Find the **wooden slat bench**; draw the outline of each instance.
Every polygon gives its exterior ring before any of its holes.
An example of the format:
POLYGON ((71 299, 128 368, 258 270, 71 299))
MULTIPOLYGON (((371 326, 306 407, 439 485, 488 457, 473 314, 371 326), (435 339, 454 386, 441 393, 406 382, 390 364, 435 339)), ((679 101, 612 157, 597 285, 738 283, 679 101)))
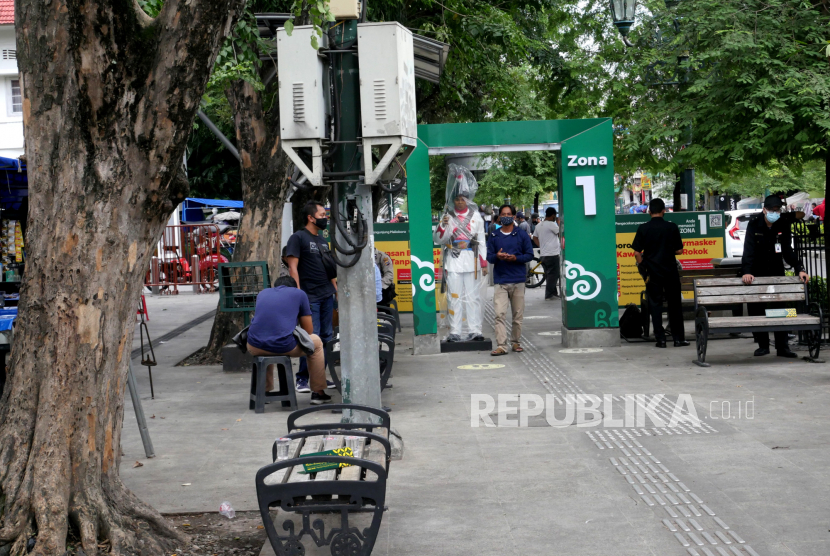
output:
MULTIPOLYGON (((390 419, 382 410, 347 404, 297 411, 289 419, 289 434, 285 436, 291 439, 288 460, 277 461, 260 469, 256 476, 257 497, 264 526, 275 556, 296 556, 307 552, 302 542, 307 535, 317 547, 329 546, 333 555, 350 554, 370 555, 377 537, 384 511, 386 484, 391 456, 391 446, 388 440, 390 419), (296 426, 296 418, 313 412, 334 409, 364 411, 381 417, 381 422, 324 423, 316 422, 310 425, 296 426), (359 447, 353 457, 328 455, 305 457, 300 456, 342 447, 348 435, 360 437, 359 447), (351 466, 305 474, 303 463, 337 463, 351 466), (367 527, 359 527, 348 520, 353 513, 371 513, 371 524, 367 527), (276 508, 280 509, 276 519, 284 532, 280 534, 270 513, 276 508)), ((276 461, 276 441, 272 449, 272 458, 276 461)))
MULTIPOLYGON (((720 277, 727 278, 736 276, 738 271, 736 267, 717 267, 709 269, 693 269, 680 271, 681 292, 694 292, 694 281, 699 278, 715 278, 720 277)), ((650 323, 649 300, 645 289, 643 289, 640 295, 640 308, 643 321, 643 328, 645 337, 649 336, 650 323)), ((694 299, 689 299, 683 298, 681 302, 684 313, 694 313, 695 307, 694 299)), ((664 314, 667 310, 667 306, 664 302, 662 311, 664 314)))
POLYGON ((771 332, 785 331, 789 332, 802 331, 806 332, 810 357, 814 360, 818 358, 821 343, 822 321, 821 307, 816 303, 809 303, 806 287, 797 276, 791 277, 756 277, 752 285, 745 285, 740 278, 698 278, 694 280, 695 327, 697 347, 697 360, 694 362, 700 366, 710 366, 705 361, 709 334, 714 333, 771 332), (787 318, 769 318, 765 316, 717 317, 710 317, 708 313, 710 308, 747 303, 767 303, 770 302, 803 302, 808 305, 810 313, 787 318))

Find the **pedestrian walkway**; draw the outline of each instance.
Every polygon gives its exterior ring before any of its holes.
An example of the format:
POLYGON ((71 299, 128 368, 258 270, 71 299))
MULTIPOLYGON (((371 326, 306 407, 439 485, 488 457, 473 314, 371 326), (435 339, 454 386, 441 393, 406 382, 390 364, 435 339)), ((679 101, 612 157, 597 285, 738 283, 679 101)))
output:
MULTIPOLYGON (((524 338, 525 353, 493 358, 486 353, 412 356, 405 347, 411 345, 411 319, 405 316, 391 390, 384 391, 384 403, 392 408, 393 424, 406 440, 404 459, 393 463, 388 486, 387 511, 374 555, 550 555, 673 555, 696 554, 829 555, 826 517, 830 511, 828 459, 830 374, 828 366, 770 357, 754 359, 751 339, 714 340, 709 348, 712 368, 696 368, 693 348, 656 349, 651 342, 593 351, 561 350, 559 301, 543 301, 541 290, 528 291, 524 338), (652 427, 549 427, 542 416, 529 416, 527 427, 471 427, 471 394, 566 395, 571 392, 614 396, 614 418, 621 414, 626 394, 667 394, 656 411, 666 416, 680 393, 690 395, 705 427, 654 431, 652 427)), ((230 501, 236 510, 255 510, 254 472, 269 460, 272 439, 285 432, 285 412, 269 405, 260 416, 247 409, 248 375, 224 374, 219 367, 172 367, 167 362, 154 369, 156 400, 150 401, 146 373, 136 372, 157 457, 145 460, 129 402, 125 412, 121 474, 128 488, 163 512, 217 511, 221 501, 230 501)), ((209 320, 156 349, 161 361, 180 359, 208 341, 209 320)), ((498 407, 490 415, 498 422, 498 407)), ((309 399, 301 395, 301 408, 309 399)))

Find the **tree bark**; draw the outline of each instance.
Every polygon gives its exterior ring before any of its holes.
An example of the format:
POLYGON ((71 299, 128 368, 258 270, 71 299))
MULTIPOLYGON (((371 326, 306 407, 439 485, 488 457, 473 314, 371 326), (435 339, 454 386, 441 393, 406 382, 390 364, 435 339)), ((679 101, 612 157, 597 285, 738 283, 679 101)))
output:
MULTIPOLYGON (((290 190, 287 173, 288 159, 279 145, 279 108, 275 98, 272 109, 263 112, 263 96, 249 82, 237 81, 225 92, 232 110, 240 159, 244 207, 233 255, 234 262, 268 261, 271 283, 279 275, 281 251, 281 224, 283 208, 290 190)), ((221 363, 221 350, 243 326, 242 313, 225 313, 217 311, 208 345, 197 359, 201 364, 221 363)))
POLYGON ((184 538, 153 509, 136 498, 119 479, 120 444, 126 382, 137 303, 150 256, 171 211, 188 190, 180 165, 193 118, 224 34, 239 4, 238 0, 212 0, 198 3, 166 0, 157 19, 148 18, 133 1, 80 3, 72 0, 19 0, 16 4, 17 58, 23 81, 25 141, 30 196, 26 250, 27 257, 9 374, 0 408, 0 550, 24 555, 28 539, 35 537, 33 556, 64 555, 68 530, 76 532, 87 555, 97 555, 101 544, 112 554, 161 554, 184 538))

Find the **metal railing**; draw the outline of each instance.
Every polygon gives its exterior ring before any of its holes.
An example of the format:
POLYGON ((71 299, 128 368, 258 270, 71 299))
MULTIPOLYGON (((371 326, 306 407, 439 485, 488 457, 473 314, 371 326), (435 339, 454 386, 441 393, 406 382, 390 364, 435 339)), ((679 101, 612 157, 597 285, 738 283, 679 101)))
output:
POLYGON ((824 236, 818 223, 807 223, 799 221, 794 224, 792 229, 794 250, 805 270, 811 277, 807 287, 810 301, 820 304, 825 320, 822 335, 822 343, 830 343, 830 321, 830 310, 828 298, 828 285, 826 273, 826 260, 827 254, 824 236))
POLYGON ((177 295, 180 287, 192 287, 195 293, 211 292, 216 291, 218 280, 218 264, 229 261, 221 252, 221 234, 218 224, 199 224, 197 225, 175 225, 166 227, 158 244, 155 256, 152 257, 150 266, 145 279, 145 285, 155 293, 177 295))

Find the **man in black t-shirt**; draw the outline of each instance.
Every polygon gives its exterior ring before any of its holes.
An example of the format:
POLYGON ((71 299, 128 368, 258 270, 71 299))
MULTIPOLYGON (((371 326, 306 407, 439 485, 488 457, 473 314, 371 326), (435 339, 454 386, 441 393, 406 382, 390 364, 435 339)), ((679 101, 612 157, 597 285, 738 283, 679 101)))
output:
POLYGON ((632 244, 637 264, 646 268, 646 289, 657 348, 666 348, 665 332, 662 322, 662 310, 663 300, 667 302, 667 310, 675 347, 689 346, 689 342, 685 341, 685 335, 682 310, 680 279, 675 256, 683 252, 683 244, 678 226, 664 220, 665 205, 662 199, 652 199, 649 205, 650 221, 639 226, 632 244))
MULTIPOLYGON (((326 242, 318 236, 319 231, 327 228, 328 222, 324 205, 315 201, 309 201, 303 209, 306 222, 306 226, 293 234, 288 240, 285 250, 285 260, 289 269, 289 274, 297 283, 299 288, 307 294, 311 309, 314 333, 320 337, 324 345, 334 336, 332 323, 334 299, 337 290, 336 281, 336 270, 326 242)), ((309 377, 306 359, 301 357, 296 386, 296 392, 310 392, 308 381, 309 377)))

